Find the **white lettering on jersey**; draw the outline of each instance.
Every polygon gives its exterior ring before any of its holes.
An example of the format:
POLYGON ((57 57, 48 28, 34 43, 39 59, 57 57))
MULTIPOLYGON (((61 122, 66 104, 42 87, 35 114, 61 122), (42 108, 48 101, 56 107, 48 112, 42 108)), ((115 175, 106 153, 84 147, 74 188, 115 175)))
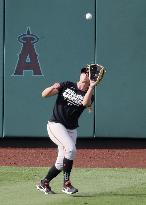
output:
POLYGON ((74 91, 68 88, 63 92, 63 96, 65 100, 66 99, 68 103, 68 105, 77 105, 77 106, 81 105, 81 104, 83 100, 83 96, 75 93, 74 91))

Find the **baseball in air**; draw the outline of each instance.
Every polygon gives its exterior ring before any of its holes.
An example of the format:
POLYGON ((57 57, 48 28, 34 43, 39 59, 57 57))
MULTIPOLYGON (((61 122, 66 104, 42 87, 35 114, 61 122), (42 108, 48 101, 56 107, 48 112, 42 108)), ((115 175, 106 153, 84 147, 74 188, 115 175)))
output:
POLYGON ((92 14, 90 13, 86 13, 86 18, 87 20, 91 20, 92 18, 92 14))

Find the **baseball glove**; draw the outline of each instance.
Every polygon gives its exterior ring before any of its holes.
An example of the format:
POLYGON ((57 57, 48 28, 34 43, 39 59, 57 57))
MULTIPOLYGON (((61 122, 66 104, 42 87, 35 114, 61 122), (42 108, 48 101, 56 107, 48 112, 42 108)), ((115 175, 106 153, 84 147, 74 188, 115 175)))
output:
POLYGON ((87 67, 89 70, 89 74, 90 80, 95 81, 97 81, 99 83, 103 78, 106 71, 104 67, 102 65, 96 64, 89 64, 91 65, 87 65, 87 67))

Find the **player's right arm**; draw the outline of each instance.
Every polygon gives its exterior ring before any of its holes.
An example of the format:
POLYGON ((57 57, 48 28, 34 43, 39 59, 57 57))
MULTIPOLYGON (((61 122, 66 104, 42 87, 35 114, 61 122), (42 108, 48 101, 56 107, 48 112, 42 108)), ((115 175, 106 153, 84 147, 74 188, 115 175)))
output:
POLYGON ((54 83, 53 85, 49 87, 42 91, 42 97, 46 97, 53 96, 57 94, 58 94, 59 90, 60 86, 61 87, 60 83, 54 83))

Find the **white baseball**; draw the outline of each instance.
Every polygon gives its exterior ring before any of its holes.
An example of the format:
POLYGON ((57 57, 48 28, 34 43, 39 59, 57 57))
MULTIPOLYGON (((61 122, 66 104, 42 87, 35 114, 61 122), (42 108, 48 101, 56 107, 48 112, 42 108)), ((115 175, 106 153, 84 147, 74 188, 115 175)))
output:
POLYGON ((90 13, 86 13, 86 18, 87 20, 91 20, 92 18, 92 14, 90 13))

